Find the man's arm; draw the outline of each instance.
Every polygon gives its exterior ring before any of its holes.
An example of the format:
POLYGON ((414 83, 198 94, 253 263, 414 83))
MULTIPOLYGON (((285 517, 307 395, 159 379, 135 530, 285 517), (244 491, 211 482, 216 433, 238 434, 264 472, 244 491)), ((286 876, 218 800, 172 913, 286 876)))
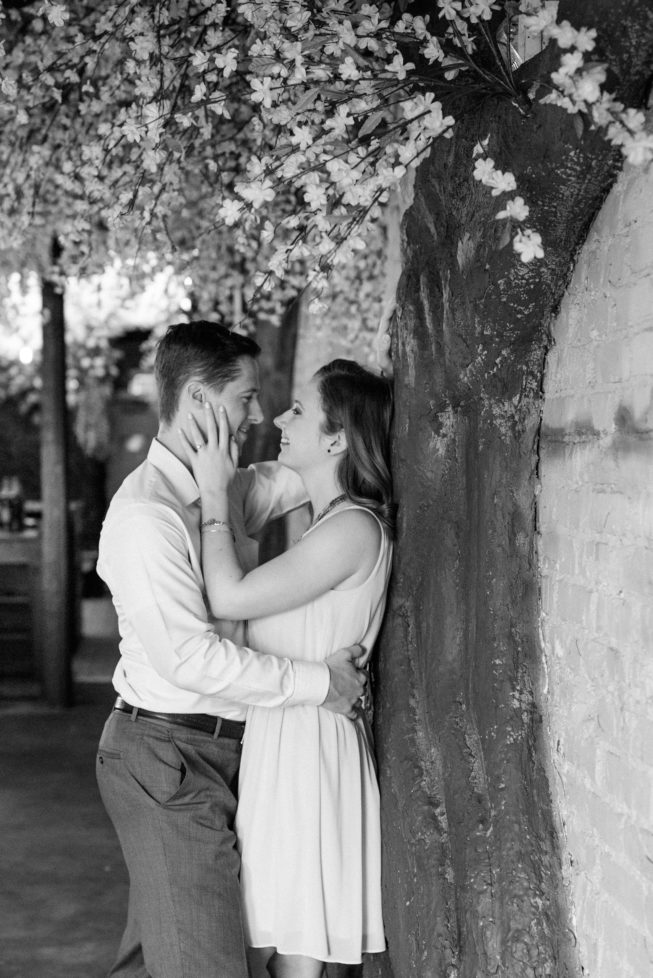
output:
POLYGON ((356 665, 357 659, 366 653, 361 645, 356 645, 351 647, 339 650, 326 659, 330 674, 330 682, 329 691, 325 700, 321 705, 326 709, 336 713, 343 713, 351 719, 357 717, 360 707, 360 702, 365 692, 367 681, 366 673, 356 665))
POLYGON ((245 524, 248 534, 255 534, 264 527, 266 523, 298 508, 310 500, 301 479, 294 471, 274 461, 253 464, 246 469, 238 470, 234 491, 238 493, 242 501, 245 524))

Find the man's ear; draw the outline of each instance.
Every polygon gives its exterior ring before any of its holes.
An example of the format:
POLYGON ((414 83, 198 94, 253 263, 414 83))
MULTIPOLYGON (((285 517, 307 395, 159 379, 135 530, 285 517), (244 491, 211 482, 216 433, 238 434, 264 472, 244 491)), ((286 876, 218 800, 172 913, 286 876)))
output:
POLYGON ((187 385, 187 391, 189 398, 193 401, 195 405, 200 407, 204 405, 206 397, 204 385, 198 381, 192 379, 187 385))

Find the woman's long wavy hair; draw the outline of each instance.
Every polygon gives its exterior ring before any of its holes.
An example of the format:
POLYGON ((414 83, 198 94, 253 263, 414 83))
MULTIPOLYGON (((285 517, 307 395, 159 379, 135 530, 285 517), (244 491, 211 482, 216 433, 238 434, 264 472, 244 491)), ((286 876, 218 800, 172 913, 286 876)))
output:
POLYGON ((373 510, 391 533, 394 528, 395 510, 389 461, 390 453, 390 433, 393 405, 391 384, 388 380, 373 373, 354 361, 343 359, 336 359, 322 367, 315 373, 322 409, 325 415, 324 432, 328 435, 344 430, 348 447, 339 464, 337 476, 342 489, 352 500, 373 510))

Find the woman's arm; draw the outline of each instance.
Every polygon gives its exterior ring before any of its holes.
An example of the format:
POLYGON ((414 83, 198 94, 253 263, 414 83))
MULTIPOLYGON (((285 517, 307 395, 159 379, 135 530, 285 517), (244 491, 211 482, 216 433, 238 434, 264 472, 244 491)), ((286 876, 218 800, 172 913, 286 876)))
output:
POLYGON ((282 555, 245 575, 239 563, 232 535, 224 525, 229 521, 228 488, 237 464, 237 450, 230 439, 226 415, 220 410, 217 425, 210 409, 207 413, 207 442, 195 423, 191 422, 190 437, 183 432, 183 438, 201 495, 202 521, 215 520, 220 521, 202 530, 202 563, 207 593, 212 612, 216 616, 236 619, 255 618, 300 606, 331 589, 345 583, 353 587, 365 580, 373 568, 378 556, 381 534, 377 521, 361 509, 348 510, 331 517, 282 555))
POLYGON ((209 602, 214 614, 234 618, 256 618, 301 606, 333 588, 346 583, 353 587, 365 580, 373 568, 378 556, 381 531, 373 517, 360 510, 348 510, 331 517, 283 554, 246 574, 241 569, 236 557, 232 537, 225 533, 202 532, 202 563, 209 602))
MULTIPOLYGON (((202 431, 194 417, 189 415, 188 431, 180 430, 180 435, 200 492, 201 506, 202 561, 204 577, 212 613, 216 617, 233 617, 218 609, 213 600, 215 589, 212 573, 213 568, 220 568, 216 578, 225 581, 238 581, 244 576, 235 548, 234 534, 230 524, 229 488, 235 478, 238 464, 238 448, 235 439, 230 435, 228 419, 224 408, 219 405, 217 421, 211 404, 207 401, 204 406, 206 436, 202 431), (207 562, 205 553, 210 555, 207 562)), ((237 620, 246 616, 238 615, 237 620)))

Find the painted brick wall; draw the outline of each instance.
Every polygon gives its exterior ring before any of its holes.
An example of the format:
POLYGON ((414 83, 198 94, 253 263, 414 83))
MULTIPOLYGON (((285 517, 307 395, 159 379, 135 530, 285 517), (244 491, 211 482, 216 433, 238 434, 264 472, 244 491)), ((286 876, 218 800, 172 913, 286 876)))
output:
POLYGON ((589 978, 651 978, 653 974, 653 173, 627 167, 605 203, 583 249, 553 330, 554 342, 546 367, 539 507, 542 630, 546 673, 542 701, 551 750, 551 786, 558 816, 581 964, 589 978))

